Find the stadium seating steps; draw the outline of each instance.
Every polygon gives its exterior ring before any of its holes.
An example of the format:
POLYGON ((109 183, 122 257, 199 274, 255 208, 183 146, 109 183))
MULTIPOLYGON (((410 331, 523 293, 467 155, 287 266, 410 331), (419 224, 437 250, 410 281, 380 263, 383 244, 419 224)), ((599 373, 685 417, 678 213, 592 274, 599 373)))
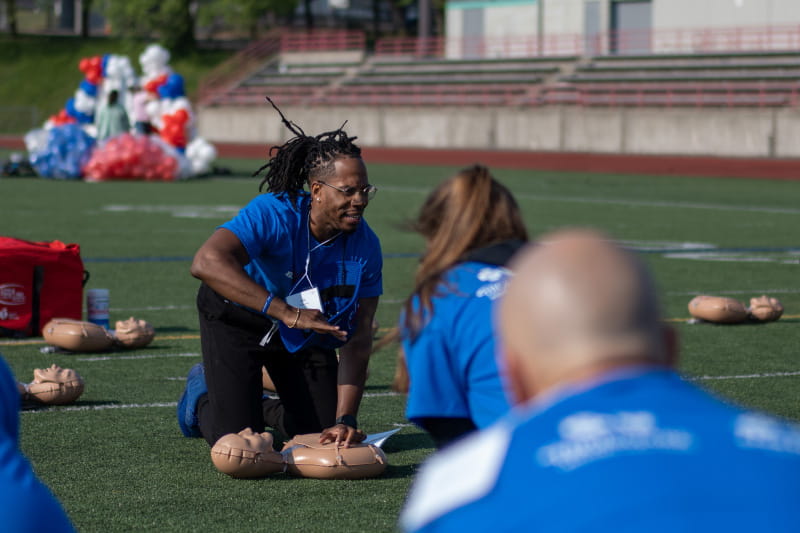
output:
POLYGON ((373 56, 356 63, 282 64, 275 58, 232 88, 206 101, 205 105, 246 105, 263 102, 266 95, 280 103, 311 105, 525 105, 644 106, 762 107, 797 106, 800 92, 800 52, 737 53, 618 55, 588 57, 562 56, 534 58, 454 59, 373 56))

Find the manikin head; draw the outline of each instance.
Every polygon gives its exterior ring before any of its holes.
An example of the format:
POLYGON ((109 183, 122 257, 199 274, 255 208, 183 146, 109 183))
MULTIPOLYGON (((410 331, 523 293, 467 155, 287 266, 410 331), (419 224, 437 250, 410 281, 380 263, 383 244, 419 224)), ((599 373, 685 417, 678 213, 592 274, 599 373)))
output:
POLYGON ((34 369, 34 378, 33 383, 45 383, 49 382, 66 384, 67 383, 71 383, 84 382, 75 370, 62 368, 54 363, 50 367, 42 369, 34 369))

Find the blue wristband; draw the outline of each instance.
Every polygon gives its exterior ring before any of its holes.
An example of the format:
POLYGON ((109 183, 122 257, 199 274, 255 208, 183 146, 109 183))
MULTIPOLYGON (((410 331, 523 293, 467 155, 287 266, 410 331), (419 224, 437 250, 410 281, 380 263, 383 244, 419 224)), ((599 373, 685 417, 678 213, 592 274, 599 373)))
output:
POLYGON ((267 310, 271 303, 273 299, 274 296, 271 292, 261 310, 262 314, 267 314, 267 310))

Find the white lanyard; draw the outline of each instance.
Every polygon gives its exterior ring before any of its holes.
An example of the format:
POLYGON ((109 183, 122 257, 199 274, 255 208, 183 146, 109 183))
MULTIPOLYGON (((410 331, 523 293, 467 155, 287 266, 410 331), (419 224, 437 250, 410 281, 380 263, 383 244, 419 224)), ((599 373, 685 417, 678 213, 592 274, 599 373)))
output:
MULTIPOLYGON (((311 253, 321 247, 331 242, 341 235, 341 231, 323 242, 318 244, 312 248, 310 242, 310 206, 306 225, 307 233, 307 256, 305 262, 305 269, 303 274, 289 292, 289 296, 293 295, 297 289, 304 280, 307 280, 309 285, 310 289, 314 289, 314 285, 310 279, 309 274, 311 253)), ((259 343, 262 347, 269 343, 271 339, 278 329, 278 324, 276 320, 273 319, 273 325, 259 343)))
POLYGON ((306 227, 307 231, 307 246, 308 250, 305 262, 305 269, 303 275, 289 292, 293 293, 298 287, 303 280, 307 280, 310 287, 314 286, 309 277, 310 261, 311 253, 321 247, 331 242, 340 236, 342 233, 341 231, 331 237, 323 242, 318 244, 312 248, 310 242, 310 206, 309 208, 306 227))

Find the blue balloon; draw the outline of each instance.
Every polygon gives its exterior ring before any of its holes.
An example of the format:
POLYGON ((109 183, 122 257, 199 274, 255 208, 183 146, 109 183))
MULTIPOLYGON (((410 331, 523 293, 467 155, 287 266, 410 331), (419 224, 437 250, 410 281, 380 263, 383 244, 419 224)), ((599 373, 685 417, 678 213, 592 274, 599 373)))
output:
POLYGON ((82 90, 88 95, 92 97, 96 97, 98 88, 97 85, 92 83, 85 79, 81 81, 79 86, 81 90, 82 90))
POLYGON ((65 111, 79 123, 84 124, 93 122, 94 116, 92 115, 86 114, 76 109, 75 106, 74 98, 70 98, 65 105, 65 111))
POLYGON ((157 89, 157 91, 160 97, 172 99, 185 96, 184 83, 183 77, 179 74, 173 73, 168 76, 165 83, 157 89))
POLYGON ((107 70, 107 64, 110 57, 110 54, 106 54, 102 56, 101 63, 101 68, 103 78, 107 77, 106 68, 107 70))
POLYGON ((30 162, 39 175, 46 178, 67 179, 80 179, 82 175, 82 168, 89 160, 95 145, 95 139, 88 135, 78 124, 66 124, 49 129, 47 144, 41 151, 30 155, 30 162))

